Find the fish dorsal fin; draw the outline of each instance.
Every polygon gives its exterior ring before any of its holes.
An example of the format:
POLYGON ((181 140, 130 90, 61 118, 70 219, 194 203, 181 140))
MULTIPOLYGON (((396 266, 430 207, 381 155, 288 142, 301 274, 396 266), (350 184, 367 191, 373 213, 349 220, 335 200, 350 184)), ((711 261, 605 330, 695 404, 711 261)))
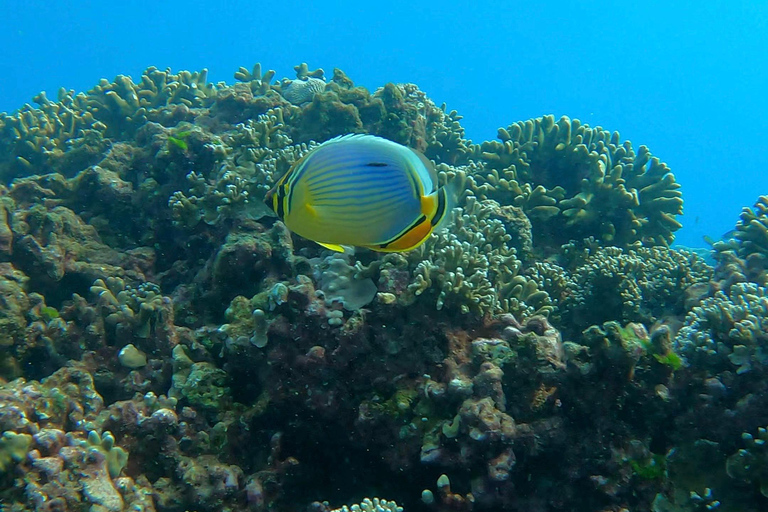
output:
POLYGON ((358 140, 367 139, 375 139, 378 137, 368 134, 351 133, 337 136, 330 139, 320 144, 322 146, 330 145, 342 142, 346 142, 353 139, 360 139, 358 140))

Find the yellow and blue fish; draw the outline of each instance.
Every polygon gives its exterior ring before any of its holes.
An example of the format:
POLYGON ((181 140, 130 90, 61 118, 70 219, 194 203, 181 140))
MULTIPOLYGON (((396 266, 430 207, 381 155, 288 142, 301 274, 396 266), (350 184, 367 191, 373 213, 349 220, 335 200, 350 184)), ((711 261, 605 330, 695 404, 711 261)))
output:
POLYGON ((345 246, 357 246, 383 252, 409 251, 421 245, 449 214, 453 204, 453 194, 445 187, 438 187, 436 173, 430 161, 423 155, 407 147, 377 136, 353 133, 328 140, 297 161, 266 195, 265 202, 287 226, 290 230, 331 250, 342 252, 345 246))

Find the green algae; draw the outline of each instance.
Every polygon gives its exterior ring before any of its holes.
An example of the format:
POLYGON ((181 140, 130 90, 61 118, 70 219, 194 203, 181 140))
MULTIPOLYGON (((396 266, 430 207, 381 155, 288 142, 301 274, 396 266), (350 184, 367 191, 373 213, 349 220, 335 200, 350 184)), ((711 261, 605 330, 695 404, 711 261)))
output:
POLYGON ((671 368, 674 372, 678 370, 683 366, 683 362, 682 357, 671 351, 664 354, 653 354, 653 357, 660 363, 671 368))
POLYGON ((630 465, 633 470, 635 475, 644 480, 658 480, 664 478, 666 474, 666 459, 664 455, 658 454, 652 454, 647 460, 630 460, 630 465))
POLYGON ((32 436, 28 434, 5 431, 0 438, 0 473, 6 472, 10 470, 13 464, 17 463, 23 460, 29 450, 32 443, 32 436))
POLYGON ((413 415, 412 408, 414 407, 418 394, 418 390, 407 388, 400 388, 393 393, 389 398, 383 401, 379 397, 364 402, 375 414, 394 419, 405 419, 413 415))
POLYGON ((43 320, 47 322, 51 320, 59 317, 59 313, 57 309, 49 306, 43 306, 39 311, 41 316, 43 320))

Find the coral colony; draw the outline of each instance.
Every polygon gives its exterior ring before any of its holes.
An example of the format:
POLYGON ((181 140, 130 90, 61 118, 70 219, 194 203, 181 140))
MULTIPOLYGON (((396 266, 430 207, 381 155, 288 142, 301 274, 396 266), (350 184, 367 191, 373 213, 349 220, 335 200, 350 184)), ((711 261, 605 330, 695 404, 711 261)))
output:
POLYGON ((276 80, 274 71, 239 69, 235 84, 207 83, 206 73, 149 69, 135 82, 128 76, 102 81, 85 94, 61 89, 54 100, 42 93, 14 114, 0 114, 0 389, 0 508, 5 511, 437 511, 759 511, 768 509, 768 197, 745 209, 731 238, 714 243, 711 259, 672 245, 683 205, 680 187, 666 163, 611 131, 547 115, 499 129, 498 139, 477 144, 465 138, 458 113, 437 105, 415 85, 389 83, 371 93, 336 68, 330 78, 302 63, 293 79, 276 80), (371 133, 421 151, 435 164, 441 184, 457 179, 460 196, 448 230, 436 232, 421 247, 407 253, 334 253, 291 233, 264 208, 263 196, 297 159, 331 137, 352 133, 371 133))

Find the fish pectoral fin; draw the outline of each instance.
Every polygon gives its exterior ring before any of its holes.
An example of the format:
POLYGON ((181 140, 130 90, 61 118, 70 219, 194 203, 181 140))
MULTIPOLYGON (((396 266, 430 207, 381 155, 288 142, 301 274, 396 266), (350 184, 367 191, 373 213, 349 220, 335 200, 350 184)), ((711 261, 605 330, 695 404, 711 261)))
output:
POLYGON ((307 211, 313 218, 317 218, 318 215, 317 210, 315 207, 308 203, 304 205, 307 211))
POLYGON ((317 242, 318 244, 327 249, 337 252, 345 252, 345 247, 341 245, 335 244, 329 244, 325 243, 317 242))

